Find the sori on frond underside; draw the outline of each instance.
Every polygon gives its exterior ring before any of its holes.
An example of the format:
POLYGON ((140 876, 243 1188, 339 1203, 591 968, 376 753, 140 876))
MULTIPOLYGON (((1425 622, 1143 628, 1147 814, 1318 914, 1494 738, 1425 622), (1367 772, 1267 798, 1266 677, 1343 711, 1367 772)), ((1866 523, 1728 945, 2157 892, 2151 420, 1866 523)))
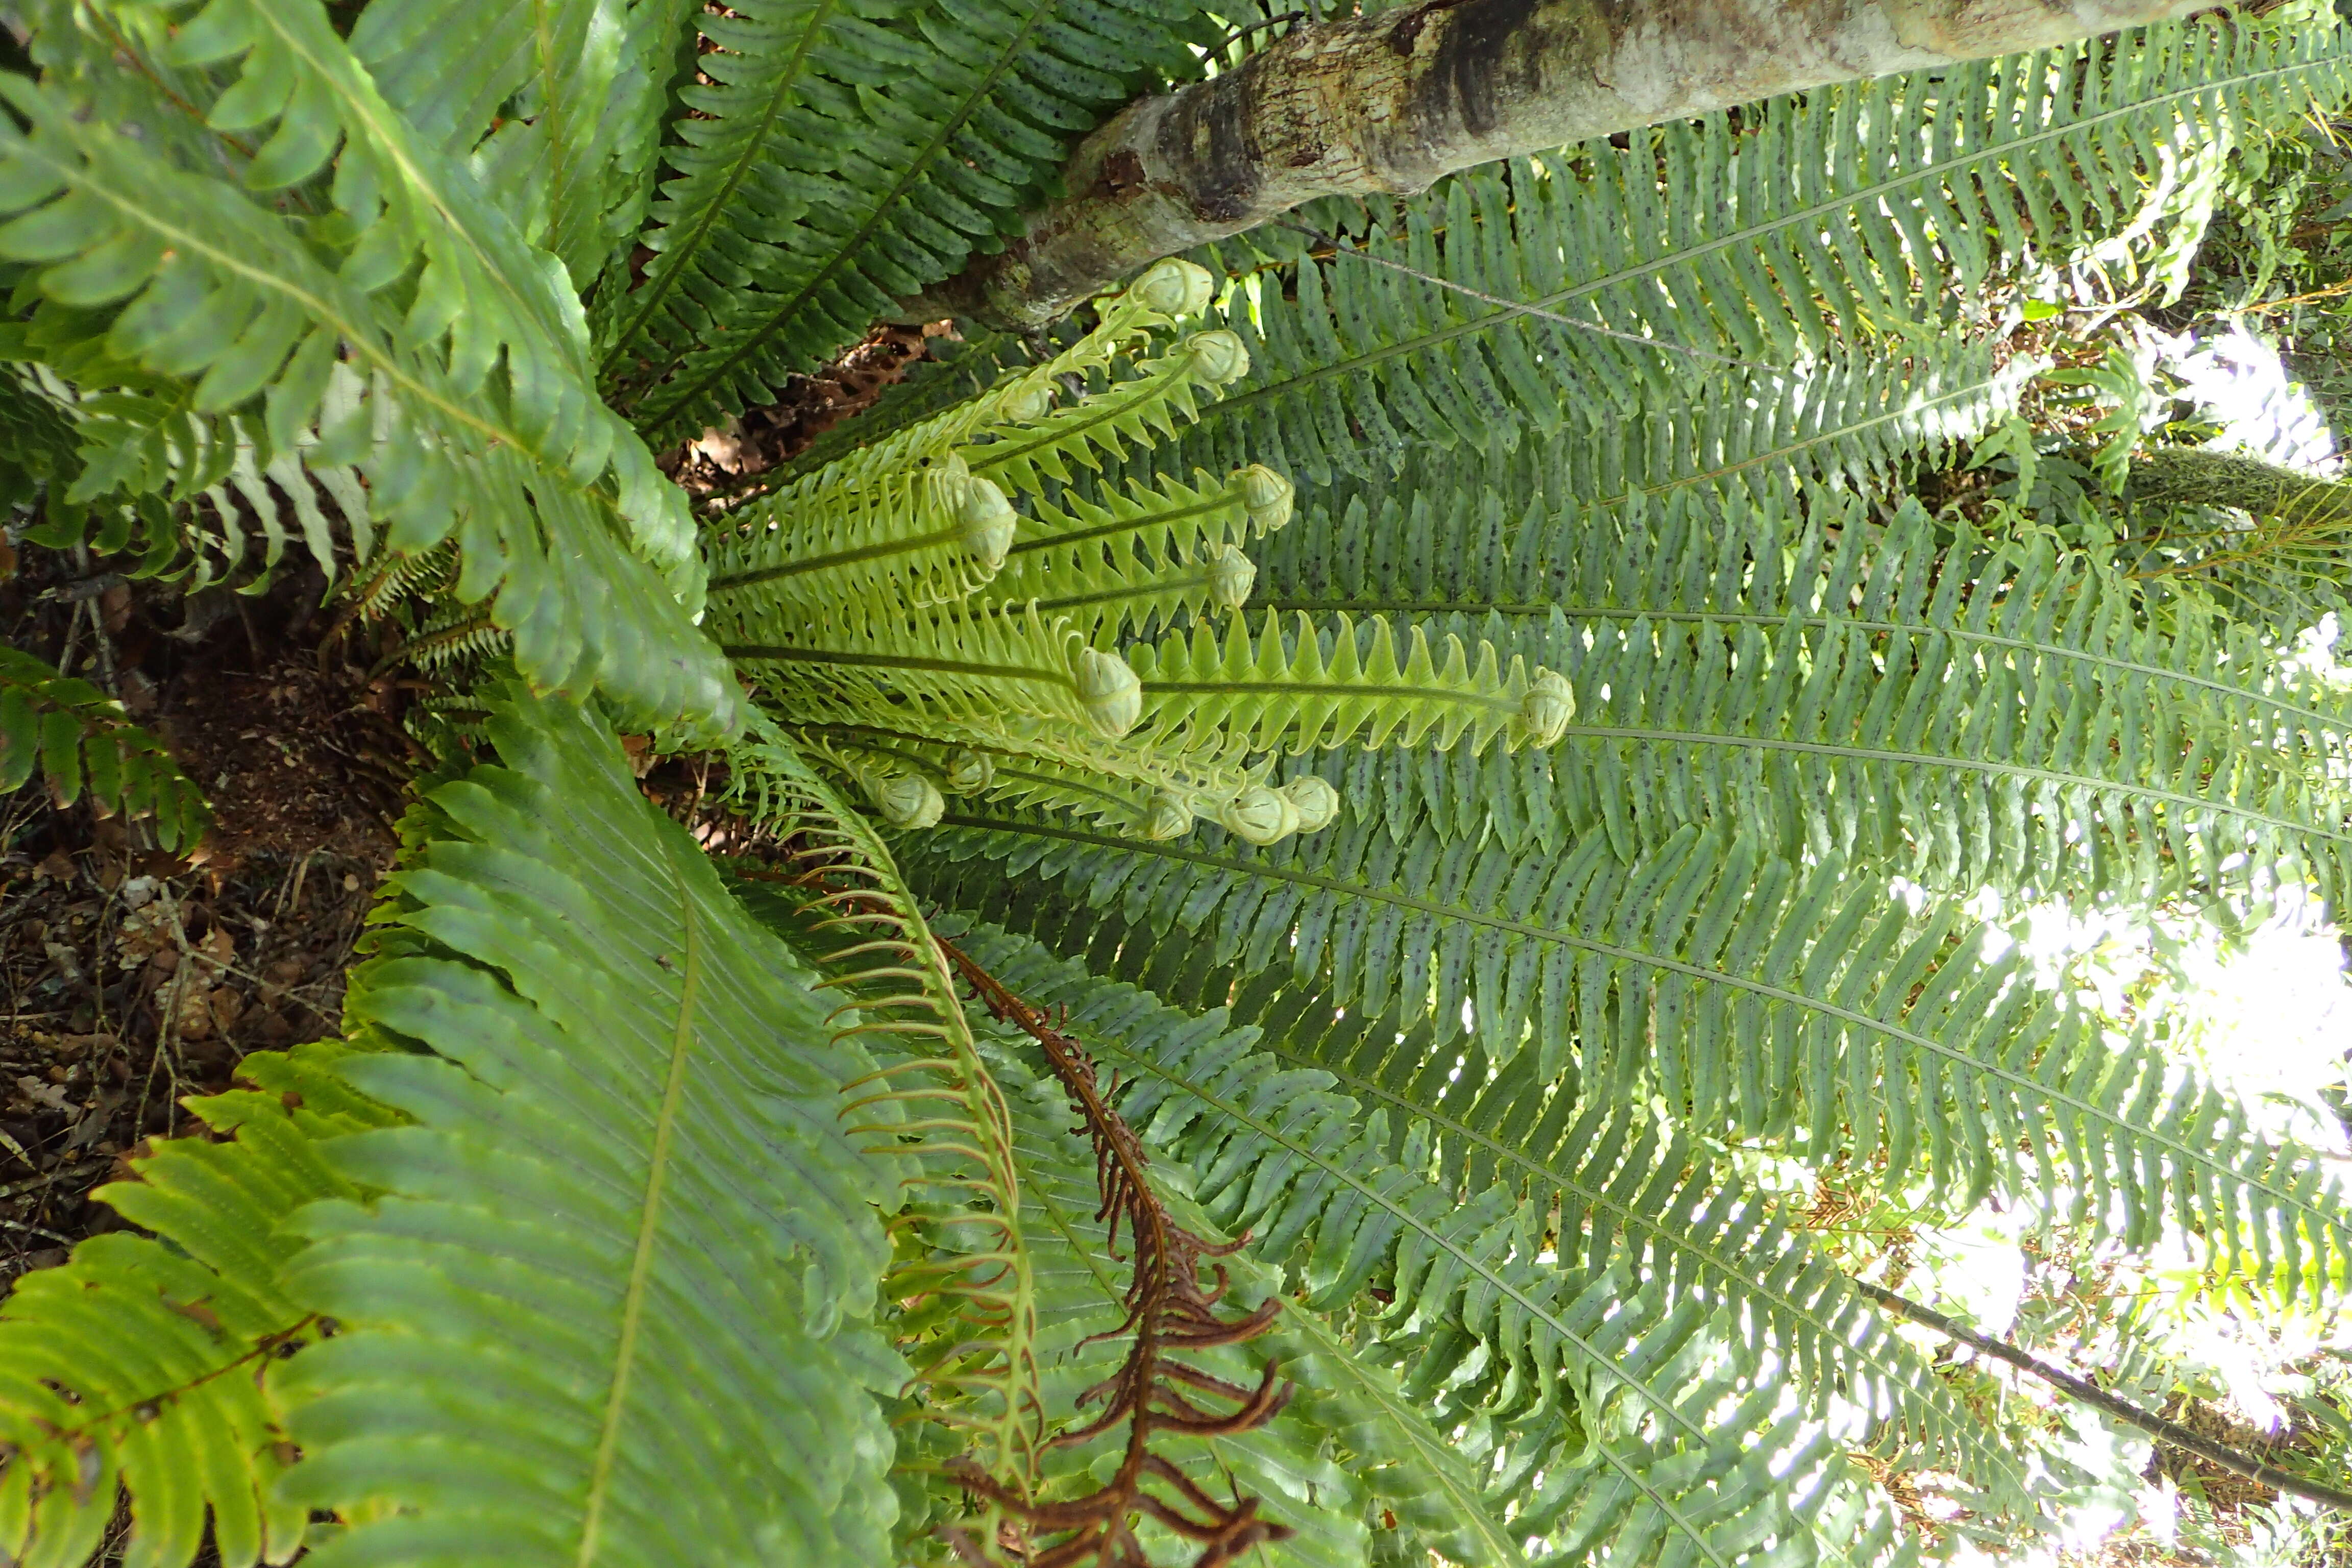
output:
POLYGON ((1248 352, 1234 332, 1177 331, 1209 307, 1216 284, 1204 268, 1171 258, 1099 303, 1097 325, 1067 348, 946 412, 848 455, 727 516, 707 534, 708 628, 747 672, 808 760, 856 787, 892 827, 925 828, 943 819, 949 795, 983 796, 1073 814, 1153 840, 1184 836, 1202 817, 1258 846, 1330 824, 1339 801, 1319 778, 1269 783, 1276 756, 1343 745, 1550 746, 1576 710, 1565 677, 1408 619, 1340 615, 1244 617, 1257 570, 1243 548, 1290 521, 1294 488, 1275 469, 1252 463, 1225 475, 1135 475, 1150 454, 1248 371, 1248 352))

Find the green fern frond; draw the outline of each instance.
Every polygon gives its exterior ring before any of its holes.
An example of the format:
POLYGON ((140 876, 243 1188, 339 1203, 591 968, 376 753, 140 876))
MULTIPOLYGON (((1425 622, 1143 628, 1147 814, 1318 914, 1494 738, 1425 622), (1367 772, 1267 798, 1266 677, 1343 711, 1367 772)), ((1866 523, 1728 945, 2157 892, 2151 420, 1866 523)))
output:
MULTIPOLYGON (((726 519, 707 542, 711 587, 736 623, 793 621, 845 606, 870 615, 881 601, 913 611, 962 600, 992 583, 1010 556, 1067 544, 1075 551, 1118 536, 1179 551, 1202 541, 1251 538, 1287 521, 1289 485, 1262 467, 1246 469, 1212 493, 1176 485, 1142 487, 1101 507, 1079 502, 1076 516, 1037 500, 1034 519, 1019 518, 1008 495, 1028 497, 1050 476, 1098 466, 1103 453, 1120 455, 1173 428, 1198 411, 1194 387, 1234 369, 1217 353, 1232 334, 1208 333, 1130 366, 1124 357, 1132 344, 1205 303, 1211 280, 1200 268, 1174 260, 1156 265, 1125 290, 1102 301, 1097 327, 1060 353, 959 406, 846 456, 726 519), (1118 366, 1129 371, 1057 411, 1051 406, 1066 378, 1118 366)), ((1014 591, 992 596, 1014 603, 1034 595, 1014 591)))
MULTIPOLYGON (((1549 315, 1512 310, 1344 253, 1309 256, 1297 239, 1265 233, 1220 247, 1212 268, 1250 275, 1228 303, 1227 323, 1247 341, 1254 368, 1183 445, 1183 458, 1215 468, 1242 453, 1320 484, 1338 472, 1388 472, 1414 446, 1481 447, 1580 422, 1582 412, 1700 403, 1727 369, 1787 375, 1818 361, 1837 342, 1873 342, 1944 313, 2027 254, 2050 259, 2129 230, 2148 208, 2173 201, 2155 176, 2216 126, 2245 120, 2282 124, 2352 87, 2352 35, 2338 26, 2284 31, 2196 21, 2079 46, 1824 89, 1758 106, 1638 133, 1624 149, 1601 142, 1454 175, 1431 193, 1351 217, 1337 206, 1321 222, 1376 256, 1549 315), (1654 350, 1559 321, 1560 318, 1655 341, 1654 350)), ((2158 250, 2175 212, 2133 243, 2158 250)))
POLYGON ((172 1138, 131 1163, 134 1178, 99 1188, 98 1195, 150 1235, 110 1233, 81 1242, 65 1266, 26 1273, 0 1308, 0 1434, 11 1455, 0 1476, 0 1551, 30 1568, 76 1568, 95 1556, 126 1492, 131 1530, 121 1561, 136 1568, 185 1568, 209 1542, 224 1568, 289 1562, 304 1545, 308 1512, 277 1494, 277 1482, 295 1458, 276 1397, 284 1358, 324 1337, 320 1318, 284 1292, 278 1269, 301 1244, 283 1225, 306 1201, 363 1195, 322 1157, 323 1142, 398 1120, 389 1110, 347 1089, 335 1069, 353 1053, 340 1044, 247 1057, 237 1072, 251 1086, 187 1102, 220 1142, 172 1138))
POLYGON ((1196 812, 1212 812, 1257 782, 1260 772, 1150 747, 1123 745, 1075 731, 1018 724, 947 723, 926 734, 870 725, 813 725, 801 731, 813 746, 846 745, 878 754, 932 781, 945 794, 1053 805, 1159 837, 1181 837, 1196 812))
POLYGON ((793 862, 813 879, 747 885, 746 905, 772 929, 814 956, 855 1005, 843 1010, 837 1040, 854 1043, 881 1063, 866 1081, 852 1085, 848 1110, 869 1118, 851 1131, 882 1141, 922 1197, 893 1217, 902 1253, 881 1283, 884 1300, 917 1303, 897 1320, 899 1349, 911 1362, 919 1410, 982 1451, 965 1456, 1019 1495, 1036 1483, 1045 1415, 1039 1389, 1035 1284, 1023 1224, 1022 1180, 1008 1106, 979 1050, 954 978, 883 840, 775 735, 761 733, 731 749, 730 804, 794 846, 793 862))
POLYGON ((68 407, 34 378, 11 367, 0 373, 0 503, 13 507, 26 504, 46 489, 61 500, 79 470, 76 426, 68 407))
POLYGON ((1092 646, 1110 647, 1123 632, 1144 633, 1196 613, 1238 607, 1249 595, 1256 571, 1239 545, 1286 525, 1291 511, 1291 487, 1269 469, 1255 466, 1237 471, 1220 486, 1201 474, 1191 486, 1169 479, 1106 493, 1099 503, 1066 491, 1061 507, 1038 501, 985 595, 985 601, 1014 606, 1034 602, 1042 612, 1070 616, 1092 646))
POLYGON ((1386 617, 1332 615, 1320 626, 1302 614, 1288 626, 1270 612, 1255 638, 1237 616, 1221 635, 1209 626, 1136 650, 1131 659, 1144 686, 1143 712, 1173 746, 1202 751, 1306 752, 1360 742, 1367 749, 1391 744, 1482 751, 1500 737, 1508 746, 1548 746, 1558 741, 1576 710, 1568 682, 1539 667, 1531 677, 1517 657, 1503 668, 1492 645, 1477 643, 1475 666, 1461 638, 1443 633, 1435 643, 1418 622, 1398 633, 1386 617))
POLYGON ((900 471, 842 476, 828 470, 750 509, 706 548, 713 596, 749 596, 792 606, 794 615, 812 616, 874 595, 918 610, 962 599, 991 580, 1004 563, 1018 521, 1003 490, 989 480, 973 478, 961 456, 948 452, 918 457, 900 471))
POLYGON ((1783 846, 1880 862, 1938 888, 2061 893, 2091 885, 2220 905, 2223 892, 2309 871, 2336 898, 2352 886, 2343 761, 2352 744, 2352 702, 2289 674, 2256 634, 2192 605, 2153 615, 2141 590, 2119 572, 2030 538, 1995 545, 1905 503, 1882 529, 1864 502, 1814 496, 1805 506, 1718 500, 1697 489, 1590 508, 1531 458, 1505 465, 1435 464, 1412 499, 1356 495, 1276 541, 1262 567, 1260 598, 1294 612, 1406 614, 1563 673, 1580 709, 1540 774, 1500 762, 1472 776, 1452 763, 1420 775, 1432 816, 1474 832, 1482 796, 1558 816, 1549 836, 1601 830, 1631 858, 1688 823, 1735 822, 1783 846))
POLYGON ((459 595, 477 602, 492 593, 527 674, 554 687, 600 680, 615 695, 667 720, 730 728, 738 697, 719 661, 687 624, 702 583, 681 496, 660 477, 641 442, 588 394, 574 306, 548 286, 547 258, 529 250, 454 167, 441 166, 408 137, 311 0, 217 0, 178 31, 175 47, 190 60, 242 57, 253 90, 226 96, 218 114, 279 127, 252 182, 263 187, 315 175, 348 134, 335 182, 361 230, 352 250, 331 270, 288 222, 223 182, 174 169, 110 126, 84 123, 60 94, 10 78, 0 86, 33 129, 0 128, 0 251, 39 267, 39 289, 53 301, 94 311, 111 351, 159 375, 192 382, 191 412, 208 415, 262 402, 262 432, 272 454, 301 450, 307 468, 361 463, 391 549, 414 553, 458 536, 467 560, 459 595), (422 259, 414 303, 401 321, 374 295, 422 259), (502 366, 502 397, 478 397, 494 364, 502 366))
POLYGON ((963 449, 973 473, 1013 492, 1045 490, 1048 480, 1067 484, 1081 471, 1099 471, 1107 462, 1123 461, 1134 451, 1150 451, 1201 417, 1204 404, 1249 370, 1250 360, 1240 338, 1229 331, 1193 332, 1166 353, 1139 362, 1131 379, 1114 381, 1071 405, 980 434, 990 437, 963 449))
POLYGON ((659 121, 688 12, 676 0, 568 0, 562 4, 490 7, 437 0, 377 0, 362 9, 348 41, 387 103, 404 118, 424 144, 481 171, 485 195, 509 216, 520 234, 563 261, 572 290, 584 293, 598 283, 615 250, 637 234, 651 197, 659 121))
MULTIPOLYGON (((1801 1533, 1802 1480, 1829 1457, 1821 1435, 1773 1408, 1782 1402, 1779 1383, 1738 1395, 1739 1413, 1719 1423, 1713 1406, 1731 1392, 1738 1368, 1720 1365, 1724 1346, 1703 1296, 1661 1280, 1641 1285, 1622 1263, 1542 1258, 1549 1205, 1498 1184, 1463 1201, 1387 1156, 1382 1114, 1361 1125, 1352 1102, 1328 1092, 1327 1074, 1286 1068, 1251 1052, 1255 1032, 1230 1030, 1217 1010, 1197 1018, 1160 1006, 1149 994, 1094 981, 1030 945, 982 931, 962 939, 996 971, 1018 975, 1024 993, 1067 1006, 1089 1049, 1130 1084, 1124 1112, 1192 1172, 1204 1209, 1215 1224, 1253 1229, 1257 1257, 1286 1261, 1309 1310, 1342 1307, 1377 1279, 1392 1288, 1395 1302, 1376 1313, 1397 1338, 1382 1351, 1407 1363, 1409 1383, 1424 1359, 1458 1366, 1460 1332, 1489 1351, 1485 1373, 1454 1388, 1441 1420, 1484 1411, 1491 1419, 1538 1426, 1565 1400, 1579 1408, 1587 1442, 1562 1458, 1576 1475, 1570 1497, 1584 1510, 1575 1545, 1590 1550, 1611 1539, 1640 1556, 1639 1543, 1664 1536, 1699 1563, 1739 1563, 1774 1530, 1801 1533)), ((1503 1520, 1513 1537, 1551 1532, 1553 1522, 1520 1513, 1503 1520)))
POLYGON ((695 19, 712 47, 697 61, 707 80, 680 93, 690 111, 666 158, 682 172, 655 202, 645 283, 598 303, 605 381, 643 427, 666 439, 770 398, 788 373, 810 367, 990 243, 1059 169, 1069 140, 1153 75, 1189 75, 1194 68, 1183 45, 1198 26, 1192 7, 1152 0, 1109 0, 1082 7, 1034 0, 906 9, 861 0, 766 0, 695 19))
POLYGON ((977 615, 951 605, 916 617, 863 606, 818 623, 724 600, 714 605, 709 620, 727 656, 754 668, 772 666, 795 696, 794 710, 818 721, 890 724, 911 703, 927 717, 926 730, 938 733, 938 721, 987 724, 1016 714, 1114 739, 1133 728, 1140 710, 1134 675, 1118 656, 1086 647, 1066 623, 1035 614, 977 615))
POLYGON ((383 1191, 374 1204, 314 1204, 299 1222, 313 1244, 287 1267, 288 1290, 343 1330, 288 1366, 289 1427, 305 1452, 283 1495, 359 1521, 315 1554, 320 1565, 439 1562, 455 1542, 508 1563, 656 1563, 677 1552, 677 1474, 730 1478, 693 1516, 697 1556, 877 1561, 890 1528, 889 1436, 868 1390, 896 1391, 907 1373, 869 1321, 887 1247, 876 1214, 894 1174, 887 1157, 861 1153, 840 1125, 844 1083, 873 1065, 834 1039, 810 970, 742 912, 689 837, 641 797, 612 731, 578 709, 497 693, 488 730, 503 761, 435 789, 377 917, 377 954, 354 977, 346 1015, 419 1048, 355 1060, 345 1073, 415 1123, 338 1143, 336 1168, 383 1191))
POLYGON ((1286 1314, 1269 1342, 1302 1389, 1303 1412, 1356 1459, 1353 1476, 1375 1501, 1385 1506, 1421 1550, 1467 1568, 1513 1568, 1526 1560, 1520 1546, 1485 1494, 1479 1479, 1448 1436, 1434 1426, 1423 1403, 1407 1396, 1390 1369, 1355 1352, 1316 1312, 1295 1310, 1286 1314))
POLYGON ((70 431, 79 443, 72 482, 50 497, 49 518, 36 541, 56 549, 88 543, 110 554, 130 546, 133 516, 147 523, 141 560, 125 563, 127 576, 173 576, 191 592, 226 579, 248 594, 262 591, 297 538, 331 583, 338 574, 346 539, 352 555, 362 558, 375 548, 373 521, 360 476, 349 464, 304 465, 300 452, 317 443, 311 431, 299 433, 297 448, 268 455, 257 418, 194 412, 193 385, 180 383, 156 394, 117 389, 81 397, 70 404, 70 431), (84 502, 99 510, 95 520, 80 514, 84 502), (247 560, 257 540, 262 548, 258 563, 247 560))
MULTIPOLYGON (((2199 1231, 2214 1258, 2294 1290, 2319 1290, 2343 1271, 2352 1228, 2339 1191, 2315 1176, 2304 1152, 2263 1142, 2231 1098, 2168 1064, 2144 1043, 2113 1045, 2067 999, 2036 989, 2015 946, 1942 900, 1916 914, 1875 876, 1849 871, 1834 855, 1806 867, 1778 858, 1753 836, 1683 831, 1631 864, 1616 859, 1604 835, 1586 833, 1559 858, 1530 859, 1488 839, 1448 840, 1423 823, 1402 840, 1357 819, 1270 849, 1133 843, 1064 826, 956 810, 925 846, 926 884, 953 906, 1036 923, 1057 891, 1137 921, 1203 934, 1181 947, 1195 973, 1289 972, 1353 1015, 1426 1029, 1434 1048, 1467 1037, 1498 1065, 1533 1050, 1539 1080, 1604 1097, 1655 1092, 1686 1127, 1786 1141, 1819 1160, 1878 1154, 1965 1205, 1992 1192, 2054 1191, 2067 1168, 2078 1222, 2137 1246, 2153 1241, 2166 1212, 2199 1231), (1000 857, 1002 873, 970 862, 1000 857)), ((1070 910, 1046 932, 1087 952, 1100 917, 1070 910)), ((1114 973, 1131 957, 1093 950, 1114 973)))
POLYGON ((1115 648, 1124 634, 1148 636, 1217 617, 1245 605, 1255 579, 1256 566, 1234 545, 1205 547, 1196 556, 1173 562, 1150 560, 1130 549, 1072 550, 1057 574, 1042 568, 1023 573, 1012 587, 990 597, 1008 605, 1033 605, 1037 613, 1067 618, 1090 647, 1115 648))
POLYGON ((27 654, 0 645, 0 795, 16 790, 38 771, 61 802, 70 805, 85 793, 103 810, 152 820, 157 846, 171 851, 194 847, 211 823, 210 806, 198 785, 184 773, 161 742, 125 717, 121 704, 80 679, 59 676, 55 669, 27 654))
POLYGON ((490 623, 485 613, 460 609, 427 617, 381 665, 403 662, 426 672, 445 673, 456 666, 478 659, 505 647, 509 640, 509 634, 490 623))

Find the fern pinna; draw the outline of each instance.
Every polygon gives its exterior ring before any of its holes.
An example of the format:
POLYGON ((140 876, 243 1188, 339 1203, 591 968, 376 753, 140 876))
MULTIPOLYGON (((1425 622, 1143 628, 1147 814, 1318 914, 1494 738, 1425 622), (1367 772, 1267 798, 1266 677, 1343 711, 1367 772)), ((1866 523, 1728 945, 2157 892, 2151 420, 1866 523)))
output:
MULTIPOLYGON (((2034 450, 2040 354, 2010 306, 2051 268, 2154 299, 2178 292, 2232 143, 2352 89, 2352 37, 2307 4, 1839 87, 1455 172, 1417 195, 1339 198, 1139 273, 1043 335, 968 322, 877 406, 725 494, 691 498, 670 479, 682 441, 738 416, 1020 235, 1080 134, 1135 96, 1234 68, 1307 16, 1160 0, 786 0, 702 9, 630 0, 467 8, 432 0, 42 0, 0 126, 8 490, 37 545, 98 550, 131 574, 256 587, 299 545, 425 681, 410 723, 432 751, 337 1041, 263 1057, 100 1194, 129 1220, 0 1304, 0 1552, 61 1568, 115 1548, 139 1565, 757 1563, 1897 1564, 1935 1551, 1871 1478, 1925 1468, 1962 1478, 1973 1532, 2012 1541, 2046 1525, 2084 1473, 2055 1443, 2019 1447, 1754 1173, 1759 1162, 1904 1190, 1950 1216, 1997 1198, 2125 1249, 2185 1241, 2200 1268, 2284 1299, 2340 1296, 2352 1217, 2325 1163, 2179 1059, 2037 971, 1998 911, 2102 906, 2243 927, 2294 884, 2341 908, 2352 878, 2352 705, 2286 653, 2325 518, 2244 574, 2167 477, 2215 462, 2116 447, 2113 508, 2173 508, 2139 557, 2008 510, 1938 506, 1922 478, 2034 450), (624 742, 696 764, 738 855, 720 862, 640 793, 624 742)), ((167 847, 202 832, 202 797, 95 691, 15 657, 0 668, 0 776, 148 818, 167 847)), ((2316 503, 2264 472, 2273 533, 2316 503)))

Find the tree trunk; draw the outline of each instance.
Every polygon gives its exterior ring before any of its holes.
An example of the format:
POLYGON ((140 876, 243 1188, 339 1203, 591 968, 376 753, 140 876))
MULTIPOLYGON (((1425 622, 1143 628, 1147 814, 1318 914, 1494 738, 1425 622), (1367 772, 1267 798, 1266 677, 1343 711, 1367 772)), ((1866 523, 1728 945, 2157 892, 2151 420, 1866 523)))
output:
POLYGON ((1038 214, 1024 238, 923 298, 921 310, 975 314, 1002 325, 1038 326, 1148 261, 1247 229, 1319 195, 1415 193, 1454 170, 1802 89, 2057 44, 2187 12, 2192 0, 1427 0, 1378 16, 1300 26, 1227 74, 1132 104, 1083 142, 1065 172, 1069 196, 1038 214))
POLYGON ((2352 531, 2352 484, 2326 479, 2243 455, 2191 447, 2159 447, 2133 464, 2126 496, 2135 502, 2232 508, 2311 531, 2352 531))

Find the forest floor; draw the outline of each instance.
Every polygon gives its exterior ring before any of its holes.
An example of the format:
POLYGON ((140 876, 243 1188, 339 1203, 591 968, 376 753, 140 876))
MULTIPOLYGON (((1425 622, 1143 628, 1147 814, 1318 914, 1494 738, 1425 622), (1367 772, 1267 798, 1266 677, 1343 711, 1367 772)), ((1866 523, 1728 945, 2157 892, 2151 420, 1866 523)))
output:
POLYGON ((60 807, 38 781, 0 800, 0 1289, 25 1270, 61 1261, 71 1243, 119 1223, 89 1190, 125 1173, 121 1160, 145 1138, 187 1131, 186 1098, 226 1089, 245 1054, 338 1033, 344 976, 377 883, 394 859, 394 822, 415 755, 397 721, 398 687, 371 669, 376 655, 319 608, 324 584, 316 570, 286 572, 258 597, 133 582, 78 568, 72 554, 27 547, 0 588, 0 637, 108 690, 160 736, 212 799, 214 831, 185 858, 154 849, 139 825, 96 815, 86 801, 60 807))
MULTIPOLYGON (((214 827, 191 856, 162 853, 139 826, 56 801, 39 780, 0 799, 0 1293, 26 1270, 61 1262, 72 1243, 121 1223, 91 1189, 129 1173, 122 1161, 142 1140, 187 1131, 186 1099, 227 1089, 246 1054, 339 1034, 344 979, 380 879, 391 868, 406 784, 429 760, 398 721, 414 683, 393 658, 394 630, 348 622, 316 565, 289 560, 257 595, 122 578, 69 552, 0 542, 0 638, 106 690, 161 739, 213 804, 214 827)), ((817 375, 793 377, 774 405, 748 412, 731 431, 666 454, 665 464, 696 497, 741 491, 840 420, 862 412, 926 354, 930 330, 882 328, 817 375)), ((646 779, 647 792, 679 816, 697 815, 709 780, 672 763, 646 779)))

